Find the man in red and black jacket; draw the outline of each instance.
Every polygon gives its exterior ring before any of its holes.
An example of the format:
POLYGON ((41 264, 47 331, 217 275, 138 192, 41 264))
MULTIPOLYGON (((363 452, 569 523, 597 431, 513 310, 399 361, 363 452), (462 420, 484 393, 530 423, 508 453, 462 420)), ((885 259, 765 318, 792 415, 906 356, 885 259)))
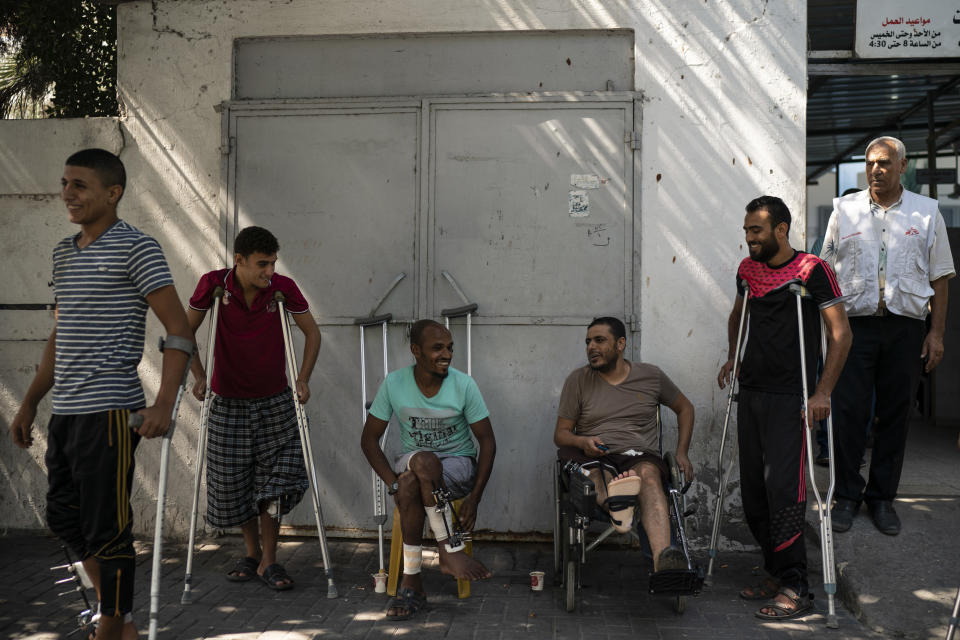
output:
POLYGON ((738 432, 742 501, 747 522, 762 551, 767 577, 758 585, 744 589, 740 594, 744 599, 769 600, 755 615, 766 620, 798 617, 811 609, 804 538, 806 441, 804 427, 830 414, 830 395, 840 373, 852 340, 840 289, 829 265, 814 255, 796 251, 789 245, 790 212, 781 199, 764 195, 747 204, 744 229, 750 255, 741 262, 737 275, 737 297, 728 321, 728 359, 717 377, 721 389, 732 380, 738 329, 745 295, 749 303, 749 327, 739 372, 738 432), (809 293, 802 306, 804 339, 810 415, 804 421, 798 320, 795 294, 788 288, 794 283, 803 285, 809 293), (815 380, 821 338, 819 316, 825 321, 828 347, 820 382, 815 380))

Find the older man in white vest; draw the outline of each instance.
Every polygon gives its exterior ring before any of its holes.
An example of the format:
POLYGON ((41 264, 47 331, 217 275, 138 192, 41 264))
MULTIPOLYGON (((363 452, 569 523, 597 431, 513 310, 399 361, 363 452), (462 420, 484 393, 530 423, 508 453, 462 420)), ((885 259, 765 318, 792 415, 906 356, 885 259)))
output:
POLYGON ((884 534, 897 535, 902 525, 893 507, 902 468, 909 418, 922 367, 931 372, 944 356, 943 338, 947 306, 947 281, 956 274, 945 226, 937 201, 905 190, 899 181, 907 166, 905 146, 898 138, 880 137, 869 143, 866 150, 866 171, 869 189, 833 200, 834 208, 827 226, 821 257, 833 266, 845 300, 854 342, 832 397, 836 435, 837 502, 832 511, 833 530, 840 532, 850 529, 862 502, 866 503, 875 526, 884 534), (859 470, 866 443, 866 431, 874 387, 876 392, 873 452, 867 482, 859 470), (929 331, 924 326, 928 313, 932 316, 929 331))

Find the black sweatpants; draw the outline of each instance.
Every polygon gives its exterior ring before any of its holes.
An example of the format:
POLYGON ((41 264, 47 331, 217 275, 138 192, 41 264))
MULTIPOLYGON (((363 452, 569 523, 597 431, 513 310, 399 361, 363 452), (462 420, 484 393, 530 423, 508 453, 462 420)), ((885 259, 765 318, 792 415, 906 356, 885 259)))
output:
POLYGON ((892 501, 896 498, 903 462, 910 414, 918 386, 922 363, 920 356, 924 335, 924 321, 901 316, 883 316, 853 317, 849 319, 853 337, 853 343, 831 398, 834 412, 837 497, 860 502, 892 501), (870 418, 871 394, 876 387, 875 421, 871 428, 874 439, 868 483, 860 475, 860 465, 866 446, 865 426, 870 418))
POLYGON ((97 413, 73 415, 52 415, 49 425, 48 446, 45 458, 49 483, 47 495, 46 515, 48 527, 82 559, 95 557, 100 565, 101 581, 101 612, 105 615, 126 614, 132 610, 135 557, 133 542, 130 496, 134 470, 134 452, 141 437, 128 427, 129 410, 113 410, 97 413))
POLYGON ((802 596, 808 593, 806 550, 803 531, 806 506, 806 484, 804 474, 807 453, 802 421, 802 400, 800 395, 780 394, 740 388, 738 407, 738 436, 742 501, 747 522, 763 553, 764 569, 784 586, 789 587, 802 596))

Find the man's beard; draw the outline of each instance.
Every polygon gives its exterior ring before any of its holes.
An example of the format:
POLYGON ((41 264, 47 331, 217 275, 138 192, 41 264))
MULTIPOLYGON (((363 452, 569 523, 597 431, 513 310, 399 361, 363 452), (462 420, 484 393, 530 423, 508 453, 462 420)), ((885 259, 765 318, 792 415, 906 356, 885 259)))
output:
POLYGON ((779 246, 774 238, 769 241, 761 242, 759 249, 755 256, 751 247, 750 255, 753 260, 766 263, 776 255, 779 250, 779 246))
POLYGON ((607 373, 613 370, 616 367, 617 361, 616 357, 609 361, 606 357, 602 357, 602 362, 595 366, 592 362, 588 364, 590 364, 591 368, 600 373, 607 373))

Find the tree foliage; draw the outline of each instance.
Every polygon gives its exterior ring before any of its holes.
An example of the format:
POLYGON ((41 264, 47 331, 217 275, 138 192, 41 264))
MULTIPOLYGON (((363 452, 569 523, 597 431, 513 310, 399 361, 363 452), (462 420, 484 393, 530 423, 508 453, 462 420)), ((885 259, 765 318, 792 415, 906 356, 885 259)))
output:
POLYGON ((119 113, 116 92, 116 6, 102 5, 92 0, 0 0, 0 116, 5 117, 19 113, 22 117, 27 106, 41 104, 45 116, 52 117, 110 116, 119 113))

